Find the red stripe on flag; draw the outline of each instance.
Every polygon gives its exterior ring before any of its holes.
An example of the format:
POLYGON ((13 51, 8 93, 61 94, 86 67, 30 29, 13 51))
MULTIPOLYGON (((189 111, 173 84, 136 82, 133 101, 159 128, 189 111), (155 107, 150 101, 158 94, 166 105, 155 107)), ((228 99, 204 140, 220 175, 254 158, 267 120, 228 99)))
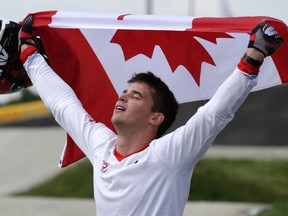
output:
POLYGON ((272 54, 272 58, 275 64, 278 71, 280 77, 282 81, 282 83, 288 83, 288 30, 287 25, 283 22, 279 20, 271 18, 267 19, 267 20, 279 33, 284 39, 284 41, 282 45, 277 52, 273 55, 272 54))
MULTIPOLYGON (((58 12, 55 10, 53 11, 45 11, 41 12, 33 13, 33 27, 38 27, 47 26, 52 23, 52 17, 58 12)), ((21 25, 22 25, 27 16, 31 15, 29 13, 23 20, 18 23, 21 25)))
POLYGON ((245 32, 250 34, 251 30, 260 22, 265 18, 279 33, 284 39, 284 43, 279 49, 272 57, 272 58, 277 69, 280 77, 283 83, 288 83, 288 75, 287 71, 288 65, 288 32, 286 24, 280 20, 269 17, 257 16, 255 17, 245 17, 223 18, 195 18, 193 21, 193 29, 186 29, 189 31, 194 31, 199 32, 203 31, 206 32, 208 31, 212 33, 215 32, 234 32, 245 33, 245 32))
POLYGON ((191 31, 195 31, 214 32, 223 32, 221 33, 228 32, 250 33, 253 28, 262 20, 265 18, 261 16, 256 16, 258 17, 243 17, 215 18, 197 18, 193 19, 193 25, 192 29, 187 29, 187 30, 191 31))
MULTIPOLYGON (((110 121, 116 100, 118 99, 118 95, 108 77, 98 58, 81 32, 77 29, 55 29, 46 27, 38 28, 46 53, 49 57, 49 64, 74 90, 86 110, 96 121, 101 122, 113 129, 112 123, 110 121)), ((64 155, 64 161, 62 161, 62 168, 85 156, 73 142, 71 138, 68 138, 67 146, 64 155)))
POLYGON ((33 25, 34 27, 43 26, 47 26, 52 23, 52 17, 58 12, 56 11, 43 11, 45 12, 41 12, 35 13, 33 14, 34 18, 33 25))

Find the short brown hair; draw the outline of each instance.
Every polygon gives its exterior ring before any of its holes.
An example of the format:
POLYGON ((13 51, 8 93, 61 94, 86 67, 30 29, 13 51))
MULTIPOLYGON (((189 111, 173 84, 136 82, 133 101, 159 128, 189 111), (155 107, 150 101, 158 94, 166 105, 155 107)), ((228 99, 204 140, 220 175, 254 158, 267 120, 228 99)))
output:
POLYGON ((134 74, 130 80, 127 80, 129 84, 137 82, 143 82, 147 84, 152 88, 155 90, 153 95, 152 96, 153 100, 153 104, 152 111, 154 112, 158 112, 163 113, 165 117, 158 129, 156 137, 157 138, 161 137, 172 124, 175 120, 178 110, 178 103, 173 93, 166 84, 166 83, 162 81, 159 77, 155 76, 152 72, 148 71, 149 72, 138 73, 134 74))

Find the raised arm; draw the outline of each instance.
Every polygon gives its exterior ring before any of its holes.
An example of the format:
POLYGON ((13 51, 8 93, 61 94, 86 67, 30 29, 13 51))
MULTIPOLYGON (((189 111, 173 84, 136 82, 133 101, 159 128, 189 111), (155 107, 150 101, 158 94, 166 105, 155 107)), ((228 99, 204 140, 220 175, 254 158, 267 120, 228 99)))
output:
POLYGON ((95 141, 96 138, 101 138, 104 133, 108 137, 113 137, 114 133, 101 123, 95 123, 95 122, 82 106, 76 95, 70 86, 63 81, 50 67, 38 51, 33 42, 34 33, 32 26, 33 18, 30 14, 25 20, 25 22, 20 32, 19 44, 20 44, 21 53, 20 57, 23 62, 28 75, 44 103, 51 111, 55 119, 72 138, 89 159, 91 159, 96 146, 91 146, 91 144, 100 143, 95 141), (96 133, 102 133, 100 135, 96 133))
POLYGON ((246 98, 252 89, 257 83, 257 77, 259 69, 263 62, 264 57, 272 55, 279 47, 283 41, 276 30, 265 21, 263 21, 254 28, 251 35, 247 50, 239 62, 238 66, 232 74, 219 88, 209 102, 199 109, 195 115, 184 126, 156 141, 152 145, 162 158, 169 166, 182 171, 191 171, 191 169, 203 156, 207 151, 218 134, 233 118, 236 111, 246 98))

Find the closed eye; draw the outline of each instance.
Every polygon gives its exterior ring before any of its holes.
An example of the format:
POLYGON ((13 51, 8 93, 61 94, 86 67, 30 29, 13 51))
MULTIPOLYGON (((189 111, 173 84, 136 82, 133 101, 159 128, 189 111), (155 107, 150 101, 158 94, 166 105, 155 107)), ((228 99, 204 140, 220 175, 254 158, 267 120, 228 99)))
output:
POLYGON ((125 90, 124 89, 123 94, 130 95, 131 95, 132 98, 139 100, 143 98, 143 95, 141 94, 142 93, 136 90, 131 90, 131 92, 128 92, 128 90, 125 90))
POLYGON ((135 99, 140 100, 142 97, 138 94, 134 94, 133 97, 135 99))
POLYGON ((139 92, 134 90, 132 91, 133 95, 132 97, 139 100, 143 98, 143 95, 139 92))

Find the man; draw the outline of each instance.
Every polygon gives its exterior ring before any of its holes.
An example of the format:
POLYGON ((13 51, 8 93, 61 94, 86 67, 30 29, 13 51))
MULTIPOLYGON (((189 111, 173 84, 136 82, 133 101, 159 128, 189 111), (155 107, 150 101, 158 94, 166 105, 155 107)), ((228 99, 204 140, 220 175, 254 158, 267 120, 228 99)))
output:
POLYGON ((103 124, 95 122, 83 108, 72 89, 52 71, 33 44, 32 16, 28 16, 25 21, 20 33, 20 40, 21 58, 28 74, 42 99, 53 114, 56 120, 67 132, 84 153, 93 165, 94 177, 94 193, 96 204, 97 216, 127 216, 136 215, 151 216, 162 215, 175 216, 182 215, 189 194, 190 182, 194 167, 206 152, 219 132, 232 120, 235 112, 245 99, 257 82, 257 76, 264 57, 271 55, 277 50, 283 41, 274 28, 264 21, 257 26, 252 32, 247 51, 230 77, 223 83, 209 102, 199 109, 197 113, 183 126, 173 132, 161 137, 165 131, 174 121, 178 106, 173 94, 161 80, 149 72, 134 75, 128 82, 128 86, 116 103, 112 118, 117 134, 115 134, 103 124))

